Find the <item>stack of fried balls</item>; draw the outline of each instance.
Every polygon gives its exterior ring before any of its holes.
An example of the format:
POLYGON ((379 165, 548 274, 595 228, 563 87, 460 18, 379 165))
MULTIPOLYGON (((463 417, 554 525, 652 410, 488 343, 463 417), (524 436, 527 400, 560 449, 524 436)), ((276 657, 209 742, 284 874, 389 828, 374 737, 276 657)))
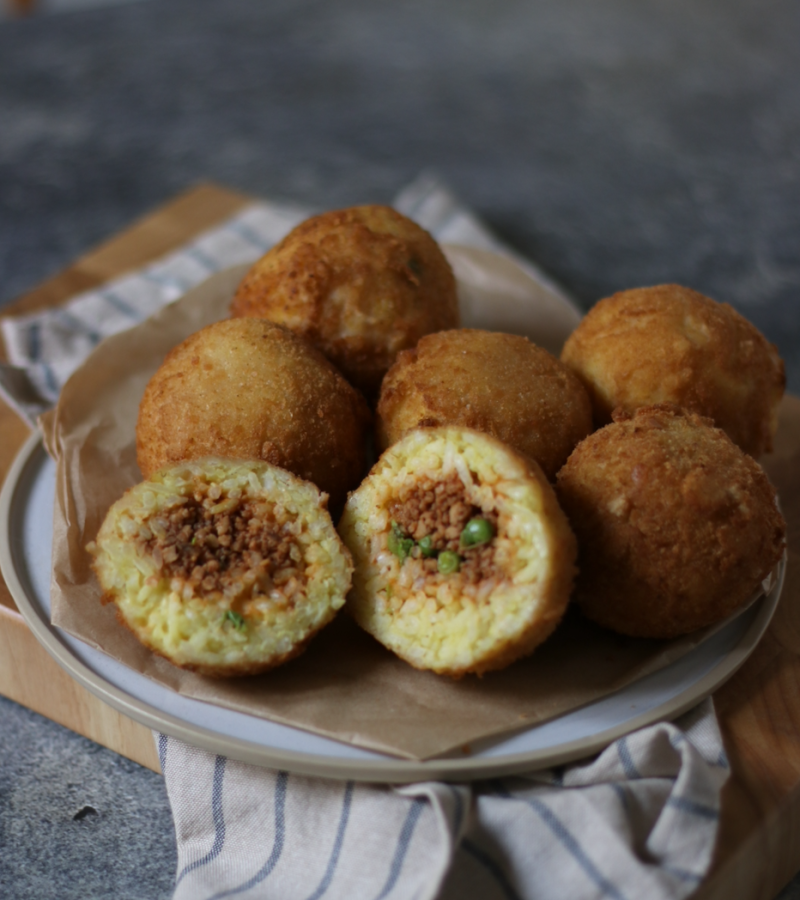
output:
POLYGON ((443 252, 427 232, 387 206, 364 206, 318 215, 301 224, 253 266, 232 298, 231 316, 192 335, 171 351, 144 391, 136 429, 138 462, 145 479, 112 506, 90 550, 105 602, 115 603, 120 620, 150 648, 178 665, 213 677, 258 673, 293 658, 342 606, 374 637, 412 666, 455 677, 502 668, 530 653, 556 629, 572 597, 592 621, 626 635, 666 639, 721 621, 751 600, 784 553, 785 529, 774 490, 754 457, 771 449, 784 382, 783 366, 772 344, 731 308, 674 284, 628 291, 599 302, 569 338, 559 359, 522 337, 460 327, 455 279, 443 252), (368 446, 382 454, 367 474, 368 446))

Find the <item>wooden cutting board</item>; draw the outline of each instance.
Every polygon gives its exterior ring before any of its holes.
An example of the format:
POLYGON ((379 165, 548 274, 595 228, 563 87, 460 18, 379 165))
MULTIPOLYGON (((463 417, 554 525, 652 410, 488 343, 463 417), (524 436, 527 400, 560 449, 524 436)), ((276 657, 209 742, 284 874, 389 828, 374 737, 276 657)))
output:
MULTIPOLYGON (((783 401, 775 451, 763 462, 778 491, 789 528, 789 559, 784 593, 773 621, 758 648, 737 674, 714 694, 733 773, 723 792, 721 828, 713 871, 695 895, 698 900, 770 900, 800 868, 800 556, 795 552, 800 534, 800 399, 788 395, 783 401)), ((0 693, 143 765, 160 770, 151 731, 112 709, 78 684, 51 659, 28 630, 5 585, 0 580, 0 693)), ((1 312, 18 315, 51 306, 172 251, 197 234, 227 218, 251 200, 244 195, 213 185, 202 185, 175 199, 87 255, 1 312)), ((4 478, 18 450, 28 436, 28 428, 0 400, 0 482, 4 478)))

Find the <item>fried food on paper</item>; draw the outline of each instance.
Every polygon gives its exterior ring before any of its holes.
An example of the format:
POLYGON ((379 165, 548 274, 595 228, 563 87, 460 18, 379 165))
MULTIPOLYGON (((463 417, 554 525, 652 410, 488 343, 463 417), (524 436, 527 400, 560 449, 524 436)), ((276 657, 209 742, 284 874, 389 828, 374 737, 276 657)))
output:
POLYGON ((613 630, 636 637, 671 638, 723 620, 747 602, 780 559, 785 545, 785 524, 777 506, 776 495, 762 468, 708 420, 666 405, 639 408, 633 416, 620 411, 611 424, 589 436, 575 450, 557 477, 557 494, 579 541, 579 573, 574 597, 589 618, 613 630))
POLYGON ((303 222, 253 266, 240 285, 231 304, 231 315, 261 317, 288 327, 314 344, 371 400, 377 396, 383 376, 400 350, 414 346, 422 335, 459 325, 457 297, 453 272, 435 240, 418 225, 387 206, 370 205, 324 213, 303 222))
POLYGON ((536 461, 552 481, 576 444, 592 431, 592 414, 590 400, 578 377, 554 356, 522 337, 474 329, 457 329, 424 336, 415 348, 401 352, 384 380, 378 406, 378 444, 385 449, 413 428, 453 425, 487 432, 536 461))
POLYGON ((312 636, 333 618, 349 589, 352 569, 350 555, 339 539, 319 489, 284 470, 260 461, 246 462, 211 458, 166 468, 131 489, 110 508, 94 543, 88 546, 106 603, 115 603, 119 619, 150 649, 181 667, 212 676, 238 676, 266 671, 300 654, 312 636))
POLYGON ((777 425, 777 409, 785 387, 784 366, 774 346, 748 321, 727 304, 719 303, 687 288, 671 284, 625 291, 600 301, 583 320, 564 345, 561 359, 579 374, 591 395, 597 426, 610 422, 612 410, 619 407, 631 413, 638 407, 660 403, 672 403, 713 420, 744 451, 756 457, 770 450, 777 425))
POLYGON ((137 427, 137 460, 145 478, 170 463, 210 456, 266 460, 312 482, 330 495, 332 506, 343 504, 347 491, 358 485, 366 468, 365 435, 371 418, 365 400, 319 352, 290 331, 272 323, 255 319, 237 319, 217 322, 190 336, 172 351, 149 382, 140 405, 137 427))
POLYGON ((538 465, 488 435, 467 429, 444 428, 413 430, 382 455, 362 485, 350 495, 338 529, 353 555, 355 570, 347 608, 363 628, 412 666, 455 677, 499 669, 530 653, 552 633, 566 609, 574 574, 575 540, 551 487, 538 465))

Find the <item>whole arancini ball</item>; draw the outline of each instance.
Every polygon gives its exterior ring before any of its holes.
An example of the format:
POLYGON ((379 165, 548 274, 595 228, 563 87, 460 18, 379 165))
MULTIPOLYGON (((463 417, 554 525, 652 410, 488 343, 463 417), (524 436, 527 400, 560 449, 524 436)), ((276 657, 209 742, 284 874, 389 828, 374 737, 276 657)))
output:
POLYGON ((618 407, 632 413, 638 407, 669 402, 711 419, 744 451, 756 457, 771 449, 777 425, 777 409, 785 387, 784 366, 774 346, 749 322, 732 308, 679 285, 669 284, 623 291, 598 302, 584 318, 563 347, 561 359, 579 375, 590 393, 597 427, 611 421, 611 411, 618 407))
POLYGON ((140 405, 137 427, 137 461, 146 479, 167 464, 209 456, 239 459, 261 459, 291 471, 329 494, 334 507, 343 504, 347 491, 359 484, 366 465, 365 439, 370 416, 364 397, 314 348, 285 328, 259 319, 229 319, 204 327, 173 349, 147 385, 140 405))
POLYGON ((785 523, 777 507, 776 494, 762 468, 708 420, 666 405, 639 408, 633 416, 619 411, 614 422, 589 436, 575 449, 557 477, 557 495, 577 537, 579 574, 574 597, 588 617, 607 628, 635 637, 670 638, 724 620, 750 598, 781 557, 785 544, 785 523))
POLYGON ((422 338, 414 349, 401 352, 383 382, 378 409, 377 439, 381 450, 392 445, 407 432, 418 427, 459 426, 487 432, 537 462, 551 481, 577 443, 592 430, 591 401, 577 376, 559 360, 524 337, 474 329, 459 329, 439 332, 422 338))
POLYGON ((388 206, 368 205, 324 213, 304 221, 254 264, 239 286, 231 305, 231 315, 261 317, 288 327, 314 344, 371 400, 376 397, 383 377, 400 350, 414 346, 423 335, 460 324, 454 274, 437 243, 426 230, 388 206))

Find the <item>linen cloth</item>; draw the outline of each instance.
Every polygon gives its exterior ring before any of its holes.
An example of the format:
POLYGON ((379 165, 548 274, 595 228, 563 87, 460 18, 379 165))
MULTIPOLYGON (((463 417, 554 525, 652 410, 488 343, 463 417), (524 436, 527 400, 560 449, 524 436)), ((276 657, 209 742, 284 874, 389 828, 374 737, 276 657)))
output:
POLYGON ((174 900, 209 900, 226 897, 320 900, 550 900, 594 898, 666 900, 686 897, 698 886, 710 863, 719 813, 719 794, 729 770, 709 699, 675 724, 659 723, 616 741, 594 760, 557 770, 472 784, 423 783, 397 787, 309 778, 235 762, 159 734, 157 744, 176 827, 178 862, 174 900))
MULTIPOLYGON (((565 768, 470 785, 430 783, 396 787, 314 779, 258 768, 211 754, 161 734, 156 739, 175 823, 178 849, 175 900, 200 900, 233 896, 248 898, 383 900, 557 898, 683 898, 692 892, 709 868, 717 829, 720 791, 729 771, 710 699, 675 724, 660 723, 616 741, 595 759, 565 768)), ((151 265, 79 295, 65 305, 33 315, 0 320, 10 362, 0 368, 0 393, 30 424, 56 401, 62 384, 100 340, 137 323, 219 269, 256 259, 311 211, 294 205, 255 202, 226 222, 151 265)), ((440 241, 476 246, 513 256, 531 276, 570 302, 536 267, 507 249, 433 177, 424 175, 395 198, 394 206, 429 230, 440 241)))

